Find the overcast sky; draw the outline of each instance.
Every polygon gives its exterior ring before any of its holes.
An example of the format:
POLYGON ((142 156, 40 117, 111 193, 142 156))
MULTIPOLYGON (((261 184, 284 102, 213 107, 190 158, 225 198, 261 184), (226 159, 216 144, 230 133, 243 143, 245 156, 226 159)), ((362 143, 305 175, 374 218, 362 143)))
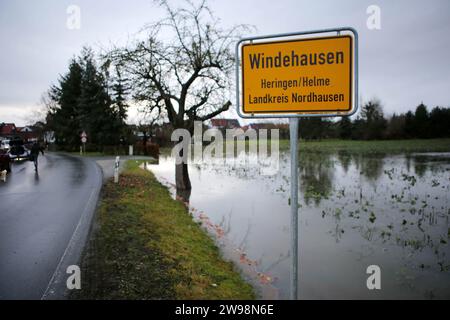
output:
MULTIPOLYGON (((255 25, 257 32, 247 36, 310 30, 346 26, 352 26, 358 30, 360 38, 360 96, 364 101, 376 96, 382 101, 386 114, 414 109, 422 100, 428 107, 441 106, 450 107, 450 0, 419 1, 331 0, 210 0, 210 5, 216 16, 221 19, 225 27, 242 23, 255 25), (369 16, 366 12, 369 5, 377 5, 381 10, 381 30, 369 30, 366 23, 369 16)), ((18 125, 24 125, 39 106, 40 97, 67 69, 70 58, 79 53, 83 45, 90 45, 95 49, 101 46, 108 47, 110 43, 120 44, 140 29, 144 24, 161 19, 161 11, 152 0, 41 0, 37 1, 21 0, 0 0, 0 122, 14 122, 18 125), (81 11, 81 29, 72 31, 65 26, 68 18, 67 8, 71 5, 78 5, 81 11)))

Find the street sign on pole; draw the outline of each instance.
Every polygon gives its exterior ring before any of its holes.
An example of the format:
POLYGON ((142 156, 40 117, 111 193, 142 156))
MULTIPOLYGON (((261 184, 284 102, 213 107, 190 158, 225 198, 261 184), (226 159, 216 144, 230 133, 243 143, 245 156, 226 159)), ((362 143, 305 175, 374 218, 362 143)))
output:
POLYGON ((255 37, 241 39, 236 46, 236 97, 237 113, 243 118, 289 118, 291 162, 290 204, 291 208, 291 239, 290 252, 291 258, 290 281, 290 299, 298 299, 298 139, 299 117, 324 117, 349 116, 355 113, 358 107, 358 35, 356 30, 349 27, 341 28, 255 37))
POLYGON ((349 28, 339 28, 308 32, 304 32, 257 37, 241 39, 237 44, 236 51, 237 66, 236 71, 237 95, 237 110, 239 115, 244 118, 268 118, 310 116, 347 116, 356 112, 358 101, 357 97, 358 91, 358 39, 356 30, 349 28))
POLYGON ((85 154, 86 150, 86 145, 87 139, 87 135, 85 131, 83 131, 80 136, 81 137, 81 141, 83 145, 83 151, 85 154))

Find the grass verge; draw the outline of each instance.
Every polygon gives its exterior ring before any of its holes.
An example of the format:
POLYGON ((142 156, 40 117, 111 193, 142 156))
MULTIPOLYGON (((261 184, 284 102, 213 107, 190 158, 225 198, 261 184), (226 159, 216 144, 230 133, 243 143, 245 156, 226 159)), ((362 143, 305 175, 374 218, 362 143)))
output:
MULTIPOLYGON (((333 140, 311 141, 300 141, 299 146, 300 152, 304 151, 309 152, 338 152, 361 153, 387 153, 391 154, 408 153, 433 152, 450 152, 450 139, 422 139, 400 140, 373 140, 369 141, 357 140, 333 140)), ((280 140, 280 149, 285 149, 289 148, 289 140, 280 140)))
MULTIPOLYGON (((393 140, 350 140, 330 139, 306 141, 301 139, 299 142, 299 152, 324 153, 346 152, 351 153, 374 154, 402 154, 428 152, 450 152, 450 138, 441 138, 439 139, 427 139, 393 140)), ((289 139, 279 139, 279 148, 281 151, 290 149, 290 143, 289 139)), ((229 140, 224 143, 224 154, 228 145, 233 147, 236 153, 237 144, 236 141, 229 140)), ((161 148, 160 150, 162 155, 171 155, 171 148, 161 148)), ((244 144, 247 151, 249 148, 249 143, 247 139, 244 144)), ((264 141, 265 144, 270 147, 271 141, 264 141)))
POLYGON ((252 287, 244 281, 231 263, 223 260, 214 242, 198 224, 193 221, 184 205, 180 202, 172 199, 167 188, 161 185, 151 172, 140 169, 138 161, 128 161, 118 184, 108 181, 104 186, 92 236, 82 262, 82 289, 73 294, 73 299, 253 299, 254 295, 252 287))

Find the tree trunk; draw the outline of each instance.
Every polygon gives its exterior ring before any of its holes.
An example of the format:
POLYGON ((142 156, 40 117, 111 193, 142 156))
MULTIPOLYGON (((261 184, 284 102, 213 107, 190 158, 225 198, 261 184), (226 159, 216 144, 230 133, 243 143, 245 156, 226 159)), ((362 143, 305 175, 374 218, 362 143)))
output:
POLYGON ((176 196, 177 200, 181 200, 188 208, 189 205, 190 198, 191 192, 191 190, 183 190, 177 189, 176 192, 176 196))
MULTIPOLYGON (((181 194, 187 191, 191 191, 191 185, 189 177, 187 161, 188 161, 188 156, 184 162, 176 165, 175 171, 176 185, 177 193, 181 194)), ((174 128, 180 128, 190 130, 191 126, 193 131, 193 123, 187 122, 180 120, 180 122, 174 125, 174 128)), ((182 148, 180 152, 179 156, 184 158, 184 153, 188 152, 187 148, 182 148)), ((182 142, 181 137, 179 142, 182 142)))
POLYGON ((183 163, 179 164, 176 164, 175 173, 176 183, 176 187, 177 191, 184 191, 191 190, 191 185, 188 172, 188 168, 187 163, 183 163))

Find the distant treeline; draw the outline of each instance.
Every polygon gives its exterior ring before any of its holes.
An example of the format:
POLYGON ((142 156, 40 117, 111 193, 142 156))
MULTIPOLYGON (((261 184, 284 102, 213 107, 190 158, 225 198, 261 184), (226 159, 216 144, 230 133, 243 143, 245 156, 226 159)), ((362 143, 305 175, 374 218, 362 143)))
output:
POLYGON ((361 140, 390 139, 439 138, 450 137, 450 108, 440 107, 435 107, 429 111, 427 107, 422 103, 416 107, 415 111, 409 111, 405 113, 394 114, 389 118, 385 118, 380 102, 376 100, 371 100, 363 105, 356 119, 353 120, 349 117, 344 117, 337 121, 332 121, 325 118, 305 118, 301 119, 299 129, 300 137, 307 140, 330 138, 335 138, 361 140))

